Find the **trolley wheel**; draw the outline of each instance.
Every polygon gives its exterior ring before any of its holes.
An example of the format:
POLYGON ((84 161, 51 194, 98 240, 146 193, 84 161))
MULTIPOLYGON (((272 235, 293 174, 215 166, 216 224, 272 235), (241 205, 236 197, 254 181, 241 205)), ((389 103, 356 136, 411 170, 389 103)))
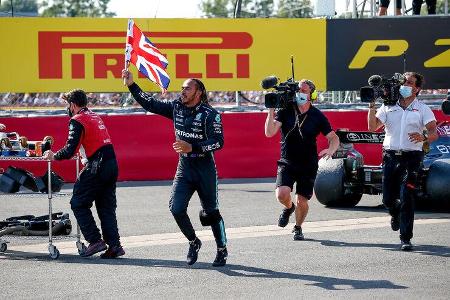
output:
POLYGON ((27 137, 23 136, 22 135, 19 139, 20 144, 22 148, 27 148, 28 144, 28 140, 27 137))
POLYGON ((10 138, 2 138, 0 141, 0 148, 4 150, 11 149, 12 145, 11 147, 11 143, 9 139, 10 138))
POLYGON ((59 250, 55 247, 57 246, 52 245, 50 246, 49 247, 49 255, 51 259, 57 259, 59 258, 60 254, 59 250))
POLYGON ((0 244, 0 251, 1 253, 6 252, 7 248, 7 243, 3 242, 0 244))
POLYGON ((45 136, 43 140, 43 143, 46 143, 48 141, 50 144, 51 145, 55 144, 54 143, 54 138, 51 136, 45 136))
POLYGON ((87 248, 84 243, 80 242, 76 242, 76 247, 77 245, 78 252, 80 256, 84 256, 82 255, 86 252, 87 248))
POLYGON ((50 253, 50 258, 55 260, 59 258, 60 254, 59 250, 55 248, 54 252, 52 253, 50 253))

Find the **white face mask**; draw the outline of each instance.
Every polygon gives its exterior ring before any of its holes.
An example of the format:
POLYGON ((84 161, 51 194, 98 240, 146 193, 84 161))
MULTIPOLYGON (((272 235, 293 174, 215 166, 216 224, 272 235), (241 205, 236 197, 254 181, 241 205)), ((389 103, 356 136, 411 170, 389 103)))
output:
POLYGON ((308 95, 304 93, 296 93, 296 103, 299 105, 303 105, 307 103, 308 99, 308 95))
POLYGON ((412 94, 412 87, 408 86, 402 85, 399 90, 400 93, 403 98, 406 98, 411 96, 412 94))

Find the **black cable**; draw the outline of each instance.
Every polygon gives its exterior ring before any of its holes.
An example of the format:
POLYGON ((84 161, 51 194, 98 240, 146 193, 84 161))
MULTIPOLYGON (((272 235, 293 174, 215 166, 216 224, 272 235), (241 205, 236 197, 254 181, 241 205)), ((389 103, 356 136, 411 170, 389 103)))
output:
POLYGON ((243 95, 241 91, 238 91, 238 95, 244 100, 250 103, 254 104, 259 105, 260 103, 253 101, 247 98, 247 97, 243 95))

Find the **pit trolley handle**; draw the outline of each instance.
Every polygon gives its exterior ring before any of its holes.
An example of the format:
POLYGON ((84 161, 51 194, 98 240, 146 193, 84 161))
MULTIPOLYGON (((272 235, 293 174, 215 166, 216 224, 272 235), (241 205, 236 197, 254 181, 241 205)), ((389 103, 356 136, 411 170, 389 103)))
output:
POLYGON ((53 243, 53 230, 51 230, 53 226, 52 211, 52 186, 51 165, 51 161, 49 158, 47 161, 48 177, 47 175, 48 184, 48 188, 47 193, 48 197, 49 215, 49 239, 48 248, 49 254, 52 259, 56 259, 59 258, 60 253, 59 251, 53 243))

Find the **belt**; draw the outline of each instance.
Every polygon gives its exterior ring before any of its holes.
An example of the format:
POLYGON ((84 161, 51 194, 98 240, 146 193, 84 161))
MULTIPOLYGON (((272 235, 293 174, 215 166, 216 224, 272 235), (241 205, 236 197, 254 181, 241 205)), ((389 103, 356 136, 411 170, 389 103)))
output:
POLYGON ((202 158, 207 156, 203 153, 198 154, 194 153, 181 153, 181 156, 184 157, 188 157, 195 158, 200 157, 202 158))
POLYGON ((401 156, 405 154, 412 153, 419 153, 423 151, 415 150, 393 150, 385 149, 384 151, 390 154, 398 156, 401 156))

